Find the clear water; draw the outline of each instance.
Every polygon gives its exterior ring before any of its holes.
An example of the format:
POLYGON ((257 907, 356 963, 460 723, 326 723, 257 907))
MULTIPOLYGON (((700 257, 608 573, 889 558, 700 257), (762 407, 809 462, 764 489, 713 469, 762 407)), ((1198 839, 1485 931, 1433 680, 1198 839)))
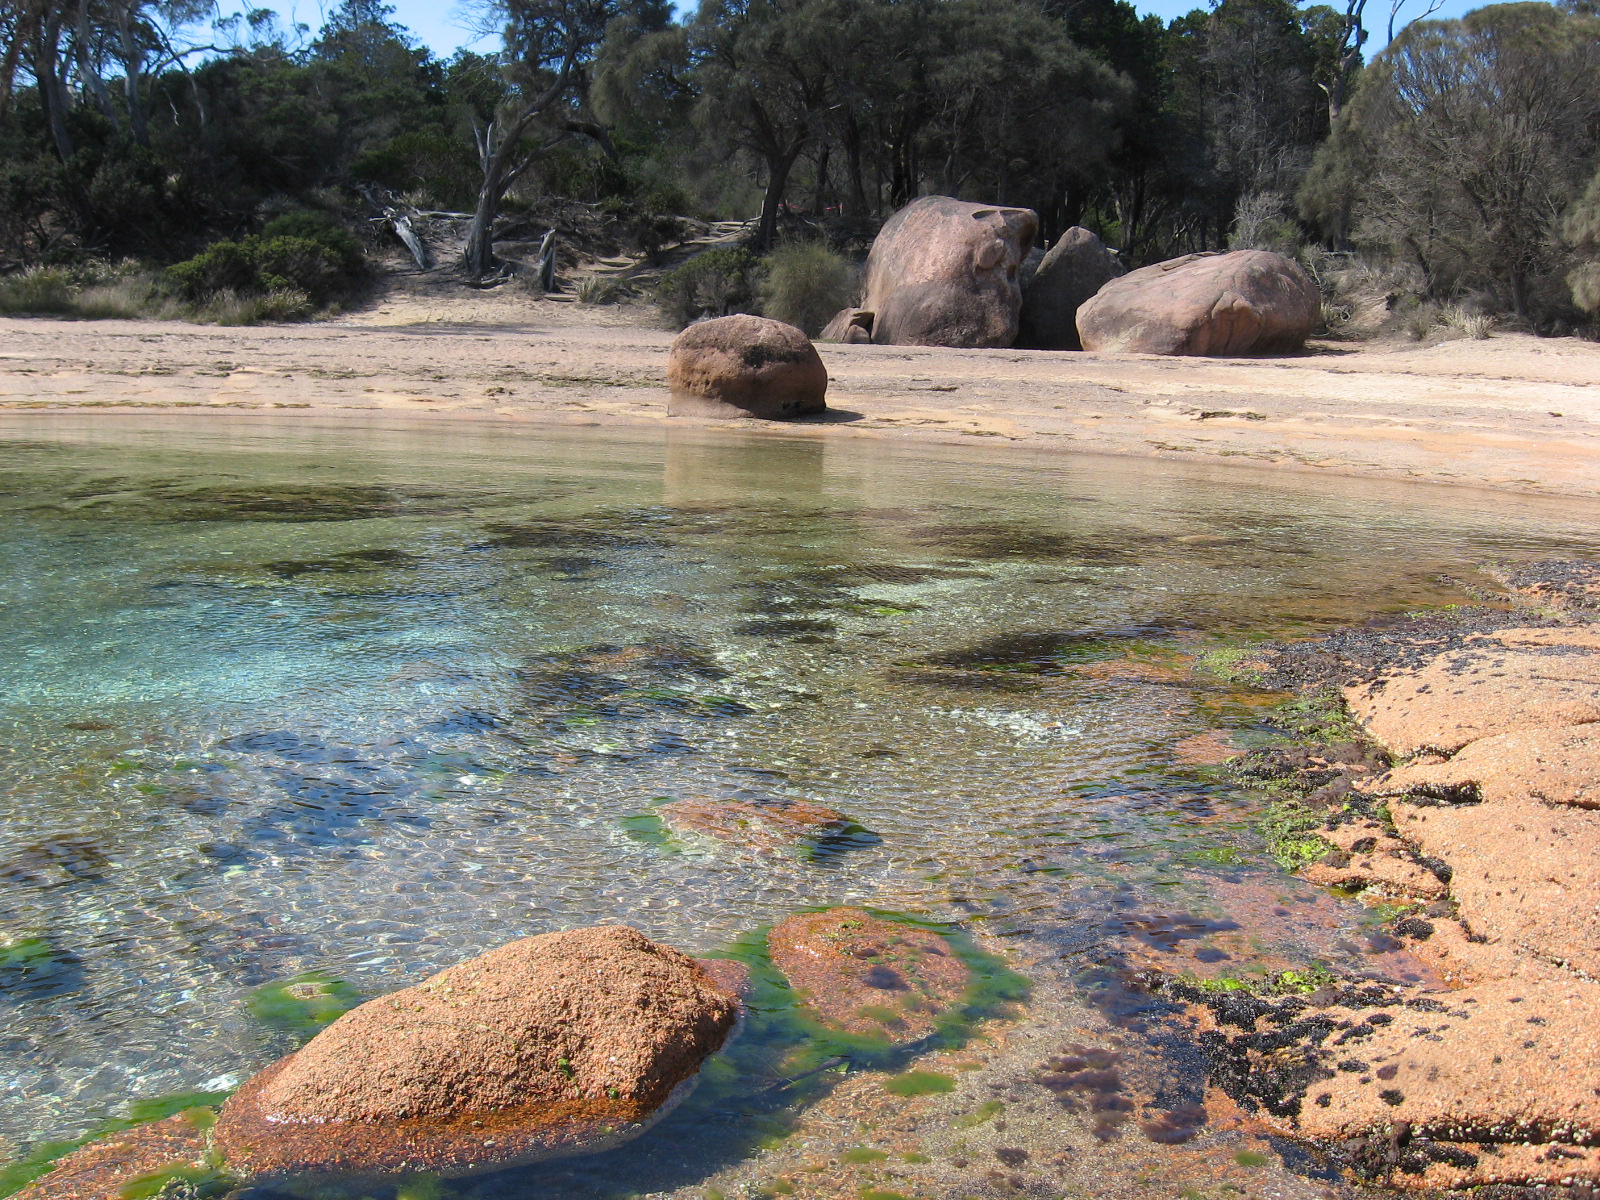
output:
POLYGON ((0 976, 0 1135, 12 1148, 77 1132, 136 1097, 230 1086, 295 1044, 251 1015, 246 1001, 264 983, 319 969, 376 995, 516 936, 619 918, 691 951, 708 951, 803 905, 861 902, 1004 932, 1095 929, 1126 898, 1199 911, 1223 880, 1274 873, 1249 824, 1249 805, 1171 764, 1172 743, 1219 723, 1250 724, 1249 697, 1212 685, 1082 669, 1122 657, 1167 664, 1221 636, 1315 630, 1356 616, 1458 598, 1474 563, 1600 550, 1600 511, 1592 504, 1145 461, 681 431, 405 428, 11 417, 0 429, 0 918, 8 934, 49 939, 60 968, 25 985, 0 976), (664 796, 794 796, 836 807, 878 836, 812 859, 652 843, 630 821, 664 796))

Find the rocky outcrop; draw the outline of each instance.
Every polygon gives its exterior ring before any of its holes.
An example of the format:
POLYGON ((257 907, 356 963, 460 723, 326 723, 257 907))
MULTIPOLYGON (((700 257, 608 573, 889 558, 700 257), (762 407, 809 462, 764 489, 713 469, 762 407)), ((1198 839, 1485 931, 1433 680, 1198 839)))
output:
POLYGON ((156 1188, 164 1178, 181 1179, 214 1175, 207 1132, 209 1109, 190 1114, 183 1113, 120 1132, 80 1148, 57 1163, 51 1171, 13 1195, 22 1200, 123 1200, 136 1184, 148 1184, 156 1188))
POLYGON ((1600 721, 1600 627, 1506 629, 1468 639, 1465 645, 1410 667, 1391 671, 1370 682, 1346 688, 1345 699, 1351 711, 1377 740, 1399 755, 1426 753, 1450 756, 1477 739, 1523 730, 1567 726, 1600 721))
POLYGON ((686 1092, 707 1057, 719 1049, 735 1025, 739 1001, 698 962, 625 927, 610 926, 541 935, 511 943, 346 1013, 299 1050, 250 1079, 224 1107, 213 1132, 230 1171, 254 1179, 294 1177, 364 1178, 401 1173, 459 1176, 609 1148, 636 1136, 686 1092))
POLYGON ((824 411, 828 375, 813 345, 800 328, 744 313, 691 324, 674 339, 668 355, 669 414, 727 419, 752 418, 782 420, 824 411))
POLYGON ((870 313, 872 343, 958 347, 1007 347, 1014 344, 1022 301, 1018 269, 1032 246, 1039 222, 1031 210, 968 203, 943 196, 926 196, 902 208, 886 222, 875 241, 867 259, 863 303, 850 318, 841 313, 828 327, 838 337, 844 327, 870 313))
POLYGON ((1277 253, 1250 250, 1219 254, 1194 254, 1146 267, 1109 282, 1077 310, 1077 325, 1083 348, 1088 350, 1192 356, 1230 356, 1289 352, 1301 348, 1320 316, 1320 295, 1315 284, 1297 264, 1277 253))
POLYGON ((896 1044, 913 1043, 935 1032, 941 1018, 961 1005, 971 979, 968 968, 951 950, 947 940, 932 931, 879 918, 859 908, 835 908, 820 912, 796 915, 775 926, 767 938, 772 961, 796 989, 806 1010, 826 1026, 849 1033, 883 1037, 896 1044))
POLYGON ((1076 324, 1078 309, 1110 281, 1123 275, 1125 269, 1094 232, 1075 226, 1067 230, 1045 254, 1030 278, 1025 279, 1016 346, 1047 350, 1080 350, 1082 345, 1076 324))

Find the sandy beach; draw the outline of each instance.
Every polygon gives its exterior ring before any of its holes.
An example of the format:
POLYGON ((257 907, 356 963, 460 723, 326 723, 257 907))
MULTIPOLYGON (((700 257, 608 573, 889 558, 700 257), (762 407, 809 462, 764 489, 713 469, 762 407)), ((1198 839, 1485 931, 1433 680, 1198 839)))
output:
MULTIPOLYGON (((1600 344, 1499 333, 1488 340, 1418 344, 1316 341, 1300 356, 1259 359, 1183 359, 1136 355, 844 345, 819 346, 831 376, 828 417, 762 428, 778 436, 867 437, 965 443, 981 437, 1062 450, 1204 461, 1212 457, 1283 468, 1480 486, 1553 495, 1600 497, 1600 344)), ((665 359, 672 337, 650 304, 589 307, 531 296, 396 287, 358 312, 312 324, 228 328, 160 322, 0 318, 0 413, 52 410, 299 413, 581 424, 666 423, 665 359)))

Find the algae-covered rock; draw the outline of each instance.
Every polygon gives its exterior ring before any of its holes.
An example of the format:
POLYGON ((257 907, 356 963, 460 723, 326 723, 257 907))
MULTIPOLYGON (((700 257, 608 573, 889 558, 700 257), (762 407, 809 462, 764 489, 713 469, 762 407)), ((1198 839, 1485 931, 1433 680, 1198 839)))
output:
POLYGON ((880 918, 858 908, 836 908, 792 916, 773 928, 767 939, 773 964, 787 977, 807 1010, 824 1025, 852 1034, 885 1037, 897 1044, 913 1043, 938 1031, 942 1019, 959 1010, 973 981, 971 970, 937 932, 880 918))

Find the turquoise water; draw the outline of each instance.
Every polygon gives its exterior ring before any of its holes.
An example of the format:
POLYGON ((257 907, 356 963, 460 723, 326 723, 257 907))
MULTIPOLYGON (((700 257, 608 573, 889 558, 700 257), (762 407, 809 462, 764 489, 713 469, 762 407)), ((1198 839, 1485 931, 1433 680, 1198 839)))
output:
POLYGON ((1250 805, 1171 764, 1170 745, 1223 719, 1249 724, 1245 700, 1223 686, 1082 669, 1129 654, 1156 664, 1252 631, 1311 631, 1378 611, 1457 600, 1475 562, 1600 551, 1600 509, 1584 503, 1141 461, 697 432, 300 426, 246 422, 8 417, 0 429, 0 920, 9 936, 45 940, 49 969, 0 970, 0 1138, 13 1147, 77 1132, 136 1097, 228 1087, 294 1045, 295 1036, 251 1015, 256 988, 307 971, 323 971, 372 996, 518 935, 619 918, 691 951, 708 951, 806 904, 861 903, 1007 932, 1094 928, 1112 896, 1203 907, 1218 872, 1273 874, 1249 823, 1250 805), (641 839, 636 818, 663 797, 801 798, 836 807, 872 833, 808 858, 641 839))

